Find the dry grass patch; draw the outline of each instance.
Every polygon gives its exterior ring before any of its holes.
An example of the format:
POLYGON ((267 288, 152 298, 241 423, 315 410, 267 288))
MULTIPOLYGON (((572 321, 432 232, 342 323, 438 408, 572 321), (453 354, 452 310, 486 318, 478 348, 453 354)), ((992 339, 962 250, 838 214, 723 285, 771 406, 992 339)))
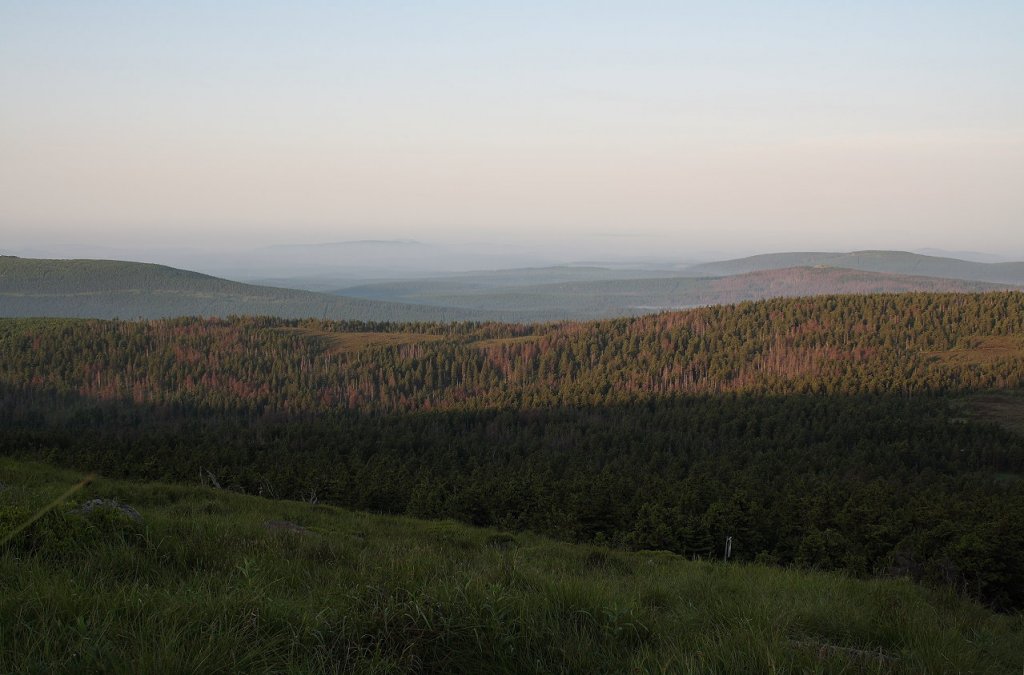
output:
POLYGON ((537 335, 522 336, 502 338, 494 338, 481 340, 471 343, 474 347, 485 348, 496 347, 506 345, 512 345, 536 341, 543 336, 537 335))
POLYGON ((964 346, 942 351, 926 352, 925 356, 938 359, 952 365, 967 365, 971 364, 988 365, 998 360, 1010 357, 1024 357, 1024 340, 1016 336, 984 336, 970 339, 969 343, 964 346))

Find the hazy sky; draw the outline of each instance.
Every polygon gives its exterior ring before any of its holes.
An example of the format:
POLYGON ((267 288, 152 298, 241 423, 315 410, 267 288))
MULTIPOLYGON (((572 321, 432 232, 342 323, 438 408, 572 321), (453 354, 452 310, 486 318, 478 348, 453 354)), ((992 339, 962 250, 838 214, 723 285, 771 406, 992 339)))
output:
POLYGON ((391 238, 538 241, 553 233, 610 251, 658 252, 935 247, 1024 254, 1024 1, 1001 2, 598 2, 194 2, 0 1, 0 246, 71 244, 190 246, 391 238))

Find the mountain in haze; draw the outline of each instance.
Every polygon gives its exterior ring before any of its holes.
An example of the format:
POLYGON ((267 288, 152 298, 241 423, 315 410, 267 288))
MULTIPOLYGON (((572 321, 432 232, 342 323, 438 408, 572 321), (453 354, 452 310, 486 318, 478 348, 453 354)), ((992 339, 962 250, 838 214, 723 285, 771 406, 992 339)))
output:
POLYGON ((335 289, 336 293, 343 295, 368 293, 375 296, 385 297, 389 295, 415 295, 419 289, 435 292, 439 289, 447 288, 456 291, 471 289, 492 289, 510 287, 532 286, 570 282, 629 280, 644 278, 661 278, 679 276, 677 271, 640 268, 616 268, 593 264, 589 265, 567 265, 540 267, 529 267, 458 273, 435 277, 385 280, 358 283, 335 289))
POLYGON ((424 246, 421 242, 410 239, 364 239, 334 242, 328 242, 317 244, 287 244, 273 245, 266 248, 273 250, 293 250, 297 249, 310 250, 323 250, 358 247, 405 247, 424 246))
POLYGON ((694 277, 726 276, 760 271, 799 267, 825 266, 881 273, 922 276, 1024 286, 1024 262, 985 263, 958 259, 923 255, 901 251, 877 251, 867 250, 851 252, 790 252, 758 255, 749 257, 690 266, 680 271, 680 275, 694 277))
POLYGON ((915 253, 928 256, 937 257, 952 258, 974 262, 991 263, 1012 262, 1016 260, 1014 257, 1010 257, 979 251, 952 251, 944 249, 934 248, 920 248, 913 251, 915 253))
POLYGON ((424 242, 408 239, 367 239, 309 244, 293 244, 264 247, 227 257, 222 263, 202 268, 218 276, 254 283, 269 279, 281 279, 295 287, 322 288, 323 279, 334 278, 334 288, 367 280, 439 276, 479 269, 514 268, 551 264, 547 255, 538 255, 531 250, 520 250, 514 247, 494 247, 471 242, 424 242))
POLYGON ((679 276, 676 266, 647 266, 603 263, 577 263, 549 266, 533 266, 459 272, 451 271, 441 274, 418 275, 414 274, 393 274, 367 279, 342 278, 337 272, 286 277, 256 276, 245 281, 256 284, 326 292, 342 295, 348 295, 347 289, 369 289, 370 294, 399 294, 414 291, 421 284, 425 283, 435 287, 439 284, 452 283, 456 287, 493 288, 579 281, 648 278, 679 276))
POLYGON ((487 313, 362 299, 292 289, 250 285, 156 264, 106 260, 64 260, 34 259, 0 256, 0 316, 14 317, 37 316, 95 318, 159 318, 181 316, 269 315, 284 318, 324 317, 339 320, 384 321, 463 320, 495 318, 487 313))
POLYGON ((903 275, 820 266, 771 269, 719 277, 666 276, 665 271, 621 270, 581 267, 529 268, 352 286, 333 293, 248 284, 156 264, 103 260, 59 260, 0 257, 0 316, 37 316, 99 318, 158 318, 184 316, 264 315, 285 318, 322 318, 371 321, 485 321, 532 322, 619 317, 706 305, 727 304, 768 298, 837 294, 917 292, 973 292, 1005 290, 1011 286, 955 279, 903 275))
POLYGON ((671 277, 653 273, 644 278, 602 278, 608 271, 584 268, 550 268, 542 270, 522 270, 517 276, 508 272, 361 285, 342 289, 344 295, 384 301, 411 303, 493 312, 527 321, 531 320, 603 318, 769 298, 835 294, 922 292, 974 292, 1006 290, 1011 286, 962 280, 869 272, 831 267, 797 267, 718 277, 671 277), (528 283, 529 279, 550 279, 575 273, 574 278, 542 283, 528 283), (502 283, 503 276, 511 281, 502 283))

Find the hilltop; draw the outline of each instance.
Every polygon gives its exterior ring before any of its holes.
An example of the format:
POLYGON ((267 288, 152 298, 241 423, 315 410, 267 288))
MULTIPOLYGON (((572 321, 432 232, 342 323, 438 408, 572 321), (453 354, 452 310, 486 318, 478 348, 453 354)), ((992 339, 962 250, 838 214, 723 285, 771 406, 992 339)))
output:
POLYGON ((997 615, 968 601, 898 580, 857 581, 841 575, 683 558, 663 552, 624 553, 602 547, 564 544, 534 535, 468 527, 451 522, 376 515, 299 502, 263 499, 210 488, 99 479, 8 540, 14 528, 81 479, 81 474, 0 458, 0 665, 0 671, 205 672, 397 672, 502 673, 603 672, 1012 672, 1019 668, 1024 639, 1020 618, 997 615), (113 507, 81 513, 78 505, 101 498, 132 506, 142 516, 139 523, 113 507))

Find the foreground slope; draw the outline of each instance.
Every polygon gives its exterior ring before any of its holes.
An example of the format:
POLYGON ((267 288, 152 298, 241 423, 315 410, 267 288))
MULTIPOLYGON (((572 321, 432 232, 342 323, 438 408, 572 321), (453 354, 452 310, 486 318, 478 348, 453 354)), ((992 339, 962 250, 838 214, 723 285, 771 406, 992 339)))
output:
POLYGON ((0 256, 0 316, 17 317, 40 316, 90 318, 137 318, 150 319, 181 316, 269 315, 284 318, 324 317, 339 320, 386 321, 455 320, 491 318, 488 313, 419 306, 344 297, 299 290, 250 285, 156 264, 103 260, 62 260, 34 259, 0 256))
POLYGON ((10 539, 11 530, 80 479, 80 475, 0 458, 0 671, 177 672, 449 672, 453 673, 652 672, 1017 672, 1024 649, 1022 618, 997 615, 967 601, 895 580, 857 581, 838 575, 685 559, 662 552, 625 553, 458 525, 352 512, 331 507, 248 497, 222 490, 107 480, 95 481, 10 539), (139 524, 116 509, 100 508, 81 515, 74 506, 102 497, 135 506, 144 521, 139 524))
POLYGON ((867 250, 850 252, 793 252, 759 255, 738 259, 701 264, 685 268, 680 274, 687 276, 724 276, 802 266, 825 266, 881 273, 923 276, 1024 286, 1024 262, 986 263, 917 254, 901 251, 867 250))

